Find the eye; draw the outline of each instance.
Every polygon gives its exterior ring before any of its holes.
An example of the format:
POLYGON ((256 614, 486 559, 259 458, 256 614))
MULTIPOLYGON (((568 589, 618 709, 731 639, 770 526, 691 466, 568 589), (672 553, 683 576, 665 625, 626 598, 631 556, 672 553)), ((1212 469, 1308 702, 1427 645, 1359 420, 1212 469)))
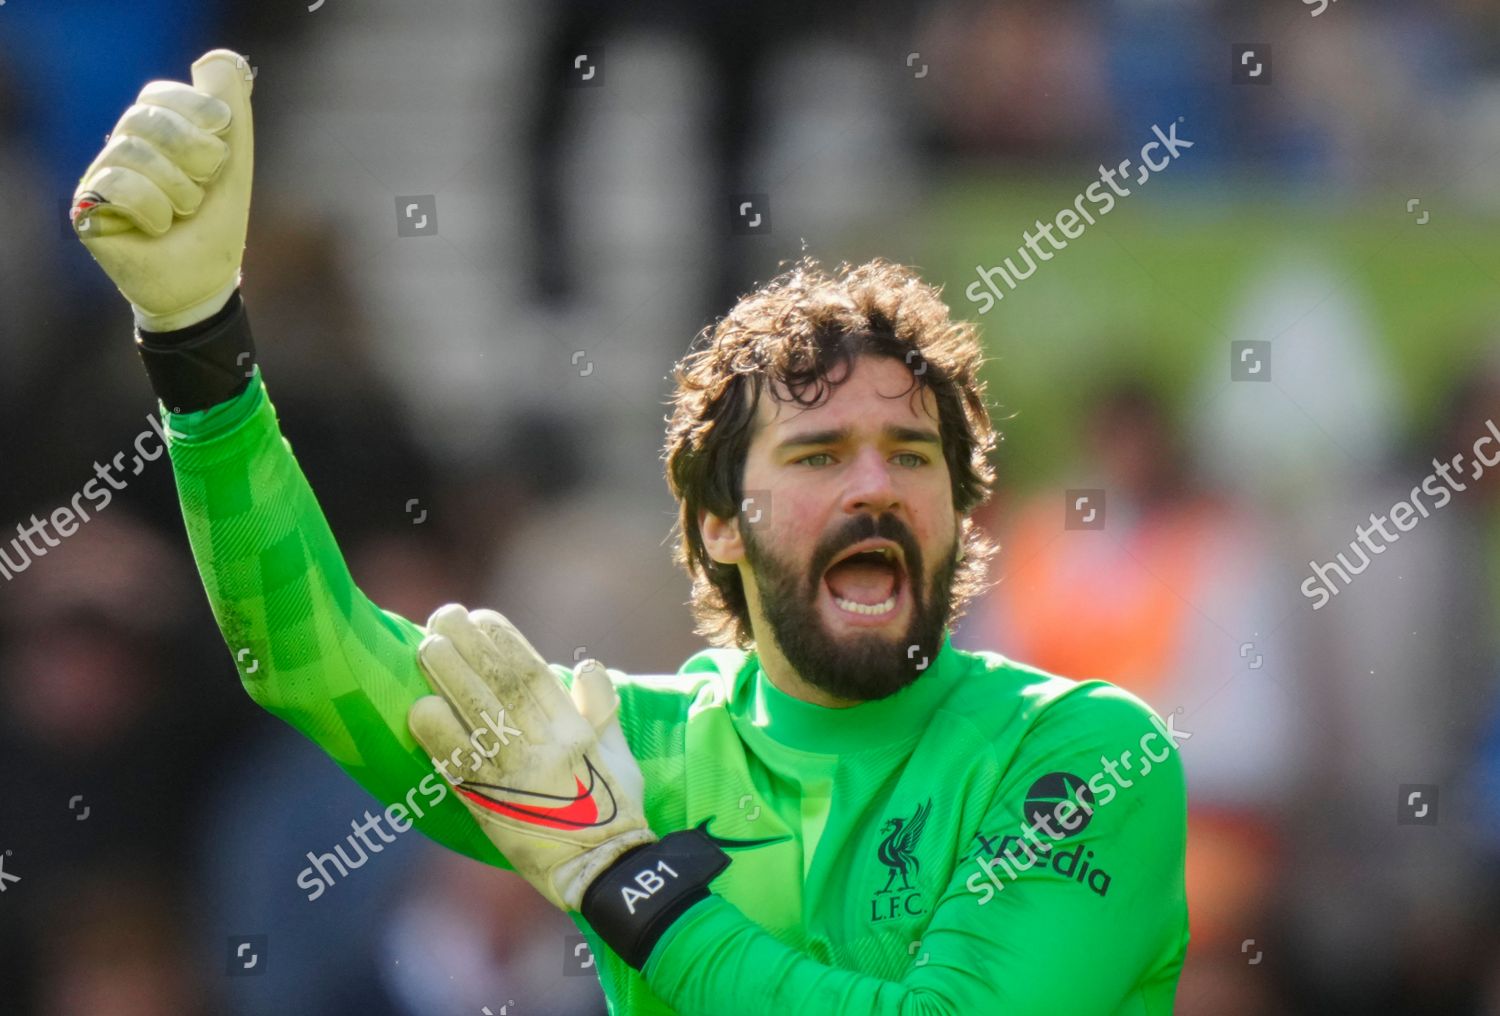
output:
POLYGON ((909 460, 911 461, 901 463, 912 468, 916 468, 926 464, 928 460, 923 456, 917 453, 911 452, 902 452, 893 457, 898 460, 909 460))
POLYGON ((795 464, 802 464, 811 466, 815 468, 832 462, 832 454, 825 452, 820 452, 805 456, 795 461, 795 464), (813 460, 826 459, 829 463, 814 463, 813 460))

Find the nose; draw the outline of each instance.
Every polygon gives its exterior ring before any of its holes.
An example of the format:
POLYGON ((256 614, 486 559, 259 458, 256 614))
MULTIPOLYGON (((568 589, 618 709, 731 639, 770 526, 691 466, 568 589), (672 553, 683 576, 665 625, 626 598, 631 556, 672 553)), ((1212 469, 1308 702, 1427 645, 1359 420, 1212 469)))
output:
POLYGON ((877 448, 862 449, 849 472, 849 485, 844 496, 844 510, 850 514, 865 512, 877 515, 896 509, 901 504, 899 494, 893 479, 891 467, 877 448))

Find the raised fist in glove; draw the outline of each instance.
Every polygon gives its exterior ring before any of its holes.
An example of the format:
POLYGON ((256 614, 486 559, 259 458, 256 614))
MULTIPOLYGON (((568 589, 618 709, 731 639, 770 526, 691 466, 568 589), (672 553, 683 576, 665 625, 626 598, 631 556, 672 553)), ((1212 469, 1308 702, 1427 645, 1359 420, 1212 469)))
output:
POLYGON ((117 123, 106 145, 88 168, 75 191, 70 215, 76 233, 133 307, 136 325, 149 332, 173 331, 208 319, 224 306, 238 285, 247 229, 253 162, 253 138, 250 99, 253 73, 242 55, 218 48, 199 58, 191 67, 192 84, 161 80, 148 83, 117 123))
POLYGON ((421 698, 411 707, 407 721, 415 738, 433 757, 490 838, 522 876, 558 908, 579 912, 586 888, 627 850, 657 841, 644 816, 642 774, 623 736, 618 717, 619 698, 604 667, 592 659, 578 666, 570 694, 545 661, 507 619, 495 612, 448 605, 434 613, 428 623, 429 636, 419 645, 419 658, 436 695, 421 698))

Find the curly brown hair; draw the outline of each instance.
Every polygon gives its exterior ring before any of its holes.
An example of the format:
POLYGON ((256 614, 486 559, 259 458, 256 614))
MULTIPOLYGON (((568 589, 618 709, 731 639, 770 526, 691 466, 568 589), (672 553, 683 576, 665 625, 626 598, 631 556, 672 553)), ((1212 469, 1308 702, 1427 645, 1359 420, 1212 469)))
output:
POLYGON ((699 633, 715 646, 753 646, 748 606, 738 567, 715 562, 707 553, 697 521, 702 508, 725 520, 738 514, 745 461, 761 391, 782 402, 779 385, 801 406, 818 406, 846 376, 858 354, 889 357, 913 366, 913 391, 923 386, 936 396, 943 453, 950 476, 954 506, 964 517, 961 533, 963 557, 955 573, 950 607, 954 621, 984 585, 988 563, 996 549, 968 515, 990 498, 996 477, 989 457, 1000 438, 990 420, 979 370, 984 359, 973 322, 952 320, 938 288, 924 282, 912 269, 879 258, 855 267, 843 262, 832 274, 806 256, 761 287, 741 298, 726 316, 701 331, 672 372, 676 386, 663 455, 668 485, 679 506, 673 557, 693 580, 692 605, 699 633))

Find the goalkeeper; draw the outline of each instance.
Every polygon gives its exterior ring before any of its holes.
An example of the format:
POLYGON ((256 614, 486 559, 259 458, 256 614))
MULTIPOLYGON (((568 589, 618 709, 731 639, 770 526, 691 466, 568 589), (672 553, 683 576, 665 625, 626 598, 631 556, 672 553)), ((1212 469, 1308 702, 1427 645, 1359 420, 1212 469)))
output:
POLYGON ((253 700, 302 731, 384 804, 395 805, 439 768, 457 790, 413 820, 429 837, 481 861, 515 870, 570 916, 589 940, 614 1014, 1169 1014, 1186 947, 1184 782, 1175 730, 1136 698, 1103 682, 1059 679, 995 654, 955 650, 948 628, 979 585, 992 550, 969 518, 995 480, 987 456, 995 441, 977 372, 982 359, 972 325, 952 321, 937 292, 903 268, 880 261, 830 274, 807 262, 743 298, 679 363, 666 451, 668 482, 680 506, 678 558, 690 576, 699 628, 712 644, 667 677, 548 665, 501 615, 448 605, 422 627, 373 605, 357 588, 285 439, 258 370, 239 284, 252 178, 251 80, 236 54, 216 49, 193 64, 191 84, 152 81, 125 114, 74 193, 73 227, 133 307, 138 347, 160 404, 189 539, 215 615, 253 700))

